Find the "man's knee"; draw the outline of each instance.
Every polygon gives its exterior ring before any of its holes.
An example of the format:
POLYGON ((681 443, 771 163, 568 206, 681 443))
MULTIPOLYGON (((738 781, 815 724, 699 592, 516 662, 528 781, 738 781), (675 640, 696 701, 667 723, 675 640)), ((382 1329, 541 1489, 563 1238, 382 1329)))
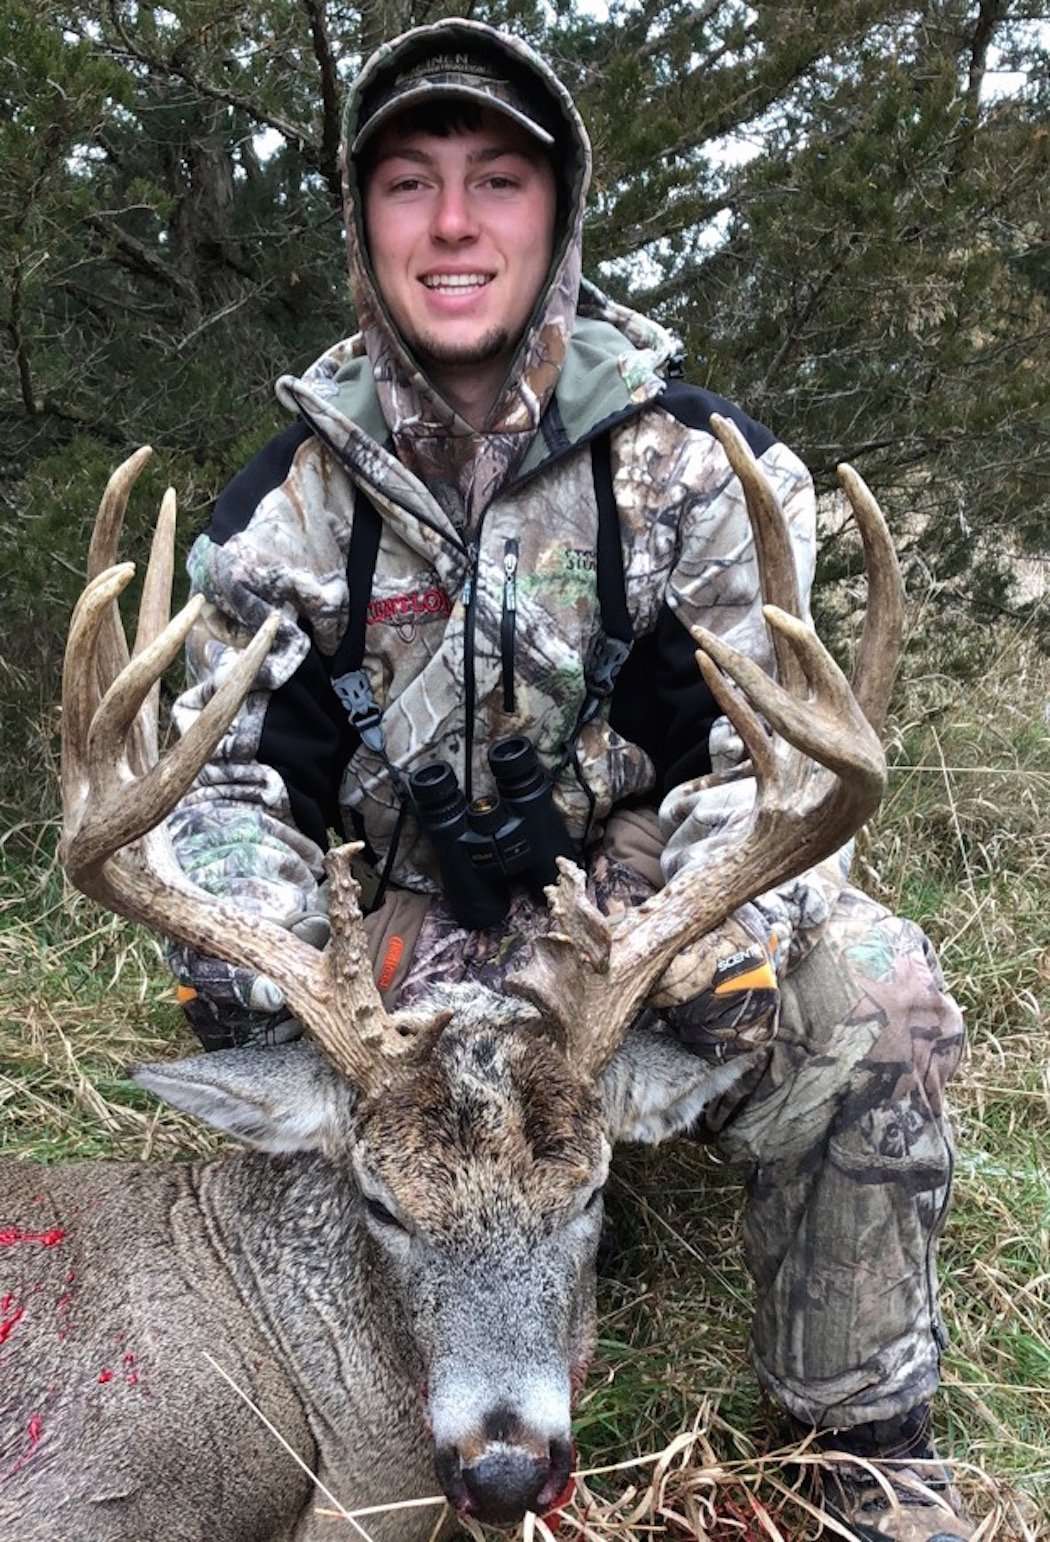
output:
POLYGON ((913 920, 893 915, 858 890, 846 890, 820 943, 790 982, 785 1012, 787 1032, 801 1034, 811 1052, 849 1060, 851 1090, 880 1091, 887 1103, 914 1090, 937 1116, 941 1113, 943 1088, 959 1063, 964 1041, 963 1015, 947 988, 931 942, 913 920))

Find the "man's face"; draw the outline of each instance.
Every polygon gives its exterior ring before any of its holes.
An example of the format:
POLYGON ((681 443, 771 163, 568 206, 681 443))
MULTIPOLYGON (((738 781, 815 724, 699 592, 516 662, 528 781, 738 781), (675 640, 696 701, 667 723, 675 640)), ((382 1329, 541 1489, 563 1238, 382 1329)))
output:
POLYGON ((478 129, 442 137, 426 132, 399 134, 396 119, 381 132, 364 198, 365 222, 377 284, 398 331, 423 366, 430 366, 436 384, 447 374, 483 374, 506 367, 546 278, 552 256, 556 208, 555 172, 536 140, 500 112, 484 110, 478 129))

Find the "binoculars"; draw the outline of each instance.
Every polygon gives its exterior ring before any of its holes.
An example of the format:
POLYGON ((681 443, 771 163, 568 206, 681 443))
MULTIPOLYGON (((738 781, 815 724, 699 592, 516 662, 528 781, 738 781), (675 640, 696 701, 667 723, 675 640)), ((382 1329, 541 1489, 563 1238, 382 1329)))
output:
POLYGON ((552 784, 527 736, 518 735, 497 741, 489 749, 488 758, 496 788, 495 794, 477 797, 468 804, 451 766, 443 760, 429 763, 409 774, 409 785, 417 820, 436 850, 445 896, 456 922, 467 930, 483 930, 498 925, 508 913, 512 883, 520 880, 539 900, 544 886, 557 878, 556 857, 576 857, 576 848, 552 799, 552 784))

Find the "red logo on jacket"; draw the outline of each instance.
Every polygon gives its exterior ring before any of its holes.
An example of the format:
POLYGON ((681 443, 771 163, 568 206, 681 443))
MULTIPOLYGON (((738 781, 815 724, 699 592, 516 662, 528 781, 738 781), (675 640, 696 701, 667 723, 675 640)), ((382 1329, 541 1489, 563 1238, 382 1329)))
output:
POLYGON ((368 625, 398 623, 414 620, 435 619, 446 619, 451 613, 452 606, 449 596, 440 586, 435 584, 423 589, 416 589, 388 597, 371 599, 367 607, 366 620, 368 625))
POLYGON ((393 627, 400 641, 407 646, 413 642, 418 626, 447 619, 451 615, 452 605, 448 595, 438 584, 417 588, 387 597, 370 599, 366 613, 367 626, 381 625, 393 627))

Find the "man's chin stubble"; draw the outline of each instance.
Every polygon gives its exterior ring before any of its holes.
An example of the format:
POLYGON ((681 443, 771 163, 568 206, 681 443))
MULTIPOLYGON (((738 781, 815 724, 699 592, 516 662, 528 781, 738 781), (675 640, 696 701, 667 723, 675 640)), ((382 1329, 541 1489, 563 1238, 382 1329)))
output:
POLYGON ((421 334, 414 342, 413 351, 422 366, 436 365, 442 368, 474 367, 490 363, 508 352, 510 344, 509 334, 505 328, 493 328, 474 343, 466 344, 447 344, 432 336, 421 334))

